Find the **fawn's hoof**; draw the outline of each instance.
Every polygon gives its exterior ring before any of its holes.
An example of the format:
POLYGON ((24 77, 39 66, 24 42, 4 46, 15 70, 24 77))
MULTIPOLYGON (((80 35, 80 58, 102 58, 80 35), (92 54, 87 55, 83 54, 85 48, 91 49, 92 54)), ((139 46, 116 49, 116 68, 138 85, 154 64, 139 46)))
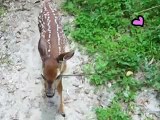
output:
POLYGON ((65 113, 61 113, 61 114, 64 118, 66 116, 65 113))

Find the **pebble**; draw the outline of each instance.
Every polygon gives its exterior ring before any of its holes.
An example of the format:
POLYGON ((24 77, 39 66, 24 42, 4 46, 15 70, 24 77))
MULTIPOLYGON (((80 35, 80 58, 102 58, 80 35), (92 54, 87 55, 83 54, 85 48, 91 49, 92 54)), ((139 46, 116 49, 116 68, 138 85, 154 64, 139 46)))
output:
POLYGON ((80 93, 80 89, 76 89, 75 92, 76 93, 80 93))
POLYGON ((93 99, 93 96, 88 96, 88 98, 93 99))
POLYGON ((78 87, 80 86, 76 83, 71 84, 76 87, 78 87))
POLYGON ((16 90, 12 90, 8 91, 8 93, 14 93, 15 91, 16 90))
POLYGON ((39 84, 40 83, 40 79, 36 79, 35 82, 35 84, 39 84))
POLYGON ((16 43, 20 43, 21 41, 20 40, 16 40, 16 43))
POLYGON ((42 78, 41 76, 36 78, 39 80, 43 79, 42 78))
POLYGON ((83 85, 80 85, 79 87, 80 89, 83 88, 83 85))
POLYGON ((4 37, 1 37, 1 40, 4 40, 4 37))
POLYGON ((17 71, 21 71, 21 70, 25 69, 25 67, 21 67, 17 69, 17 71))
POLYGON ((108 83, 108 84, 109 89, 112 85, 111 83, 108 83))
POLYGON ((16 33, 16 38, 20 38, 20 34, 18 33, 16 33))
POLYGON ((85 94, 89 94, 90 92, 90 90, 89 89, 85 89, 84 93, 85 91, 85 94))

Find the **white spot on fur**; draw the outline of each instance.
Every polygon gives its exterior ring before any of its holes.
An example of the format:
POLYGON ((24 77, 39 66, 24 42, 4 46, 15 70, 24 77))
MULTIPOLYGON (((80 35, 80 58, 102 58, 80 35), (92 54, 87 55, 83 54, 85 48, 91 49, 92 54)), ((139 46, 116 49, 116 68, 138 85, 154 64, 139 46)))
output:
POLYGON ((49 40, 51 38, 51 34, 49 34, 49 40))
POLYGON ((57 33, 57 37, 58 41, 57 40, 58 45, 59 55, 62 51, 64 46, 63 47, 64 43, 64 40, 63 42, 64 38, 64 34, 61 26, 62 26, 60 22, 61 21, 61 17, 58 16, 58 10, 56 8, 54 9, 51 8, 50 5, 48 5, 49 9, 51 9, 51 13, 49 11, 46 5, 45 3, 43 6, 44 7, 42 11, 41 11, 43 15, 41 17, 41 21, 38 22, 43 25, 41 25, 42 29, 42 34, 44 35, 40 35, 45 39, 45 35, 46 33, 48 34, 48 38, 47 42, 48 46, 48 54, 51 50, 51 42, 50 44, 51 38, 51 34, 52 36, 51 31, 51 19, 50 14, 52 13, 53 14, 55 23, 57 28, 56 33, 57 33), (44 16, 47 21, 43 21, 42 17, 44 16), (47 31, 45 31, 45 28, 47 24, 47 31), (42 24, 43 23, 45 24, 42 24))

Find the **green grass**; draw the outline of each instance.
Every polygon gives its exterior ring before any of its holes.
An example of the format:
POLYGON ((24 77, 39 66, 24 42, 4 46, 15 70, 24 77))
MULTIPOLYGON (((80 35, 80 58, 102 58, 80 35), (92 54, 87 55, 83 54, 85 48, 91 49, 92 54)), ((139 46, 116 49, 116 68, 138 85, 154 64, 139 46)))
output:
POLYGON ((98 119, 99 120, 130 120, 130 118, 126 113, 122 111, 120 104, 114 103, 113 103, 111 107, 103 109, 104 108, 98 108, 97 107, 96 112, 98 119))
POLYGON ((6 11, 6 9, 2 6, 0 4, 0 16, 2 16, 6 11))
MULTIPOLYGON (((11 64, 11 59, 10 61, 9 56, 6 52, 5 54, 4 51, 0 51, 0 65, 4 64, 8 64, 7 65, 11 64)), ((0 6, 0 17, 6 12, 6 8, 1 5, 0 6)), ((1 31, 5 31, 3 30, 2 29, 5 27, 2 26, 1 25, 1 31)))
MULTIPOLYGON (((97 86, 104 84, 108 82, 116 81, 115 93, 116 93, 117 105, 120 102, 124 102, 128 104, 134 101, 137 91, 140 91, 142 87, 149 87, 160 91, 160 52, 159 54, 160 48, 160 7, 156 7, 154 6, 160 5, 160 0, 144 0, 140 2, 137 0, 75 0, 71 0, 66 2, 63 6, 64 10, 75 16, 75 20, 74 22, 75 26, 73 30, 68 30, 75 41, 82 45, 86 48, 89 55, 93 58, 92 61, 84 66, 84 72, 92 71, 96 73, 89 77, 90 83, 97 86), (145 20, 144 27, 136 27, 131 25, 131 20, 137 17, 139 15, 143 15, 145 20), (139 72, 144 72, 144 80, 135 80, 135 74, 139 72), (127 71, 132 71, 134 74, 130 76, 126 76, 127 71), (151 64, 150 62, 154 57, 154 60, 151 64), (148 10, 153 7, 155 8, 148 10)), ((98 109, 97 115, 97 119, 100 120, 109 119, 108 116, 104 117, 110 110, 112 111, 116 110, 115 107, 111 108, 98 109)), ((115 112, 115 116, 119 114, 115 112)), ((66 33, 69 34, 69 32, 66 33)))

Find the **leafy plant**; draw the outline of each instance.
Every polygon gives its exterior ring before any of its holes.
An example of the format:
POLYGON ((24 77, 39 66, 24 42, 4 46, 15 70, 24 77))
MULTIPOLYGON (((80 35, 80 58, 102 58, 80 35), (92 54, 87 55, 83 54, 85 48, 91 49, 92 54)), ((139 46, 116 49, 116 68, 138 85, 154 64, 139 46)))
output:
POLYGON ((160 72, 159 74, 160 68, 160 63, 158 62, 155 64, 151 64, 150 66, 148 62, 147 61, 144 67, 146 75, 145 73, 146 82, 145 80, 146 85, 151 86, 155 89, 158 90, 160 90, 160 72))
POLYGON ((159 26, 157 27, 160 18, 158 15, 160 8, 145 12, 144 15, 148 21, 145 22, 146 27, 142 28, 135 27, 130 25, 130 22, 134 15, 133 13, 137 14, 138 12, 148 8, 152 5, 160 4, 160 1, 156 0, 152 1, 148 0, 142 2, 127 0, 129 1, 121 1, 117 0, 116 2, 112 0, 108 1, 102 0, 92 0, 94 1, 88 0, 89 1, 81 0, 70 0, 63 5, 64 9, 71 13, 72 13, 76 16, 75 23, 75 27, 74 31, 71 31, 72 37, 78 42, 83 45, 87 47, 88 53, 92 55, 96 53, 100 55, 94 57, 94 62, 95 66, 94 67, 96 74, 91 77, 91 83, 98 85, 104 84, 106 81, 116 79, 120 77, 124 77, 125 71, 130 70, 134 72, 140 69, 143 71, 140 67, 144 62, 144 58, 151 58, 154 56, 158 59, 160 58, 160 54, 158 53, 159 49, 159 39, 160 35, 159 26), (137 4, 143 5, 140 8, 137 4), (149 19, 151 16, 155 19, 149 19), (158 16, 153 16, 153 13, 158 16))
POLYGON ((120 104, 116 103, 118 102, 112 102, 114 103, 110 106, 112 107, 106 108, 97 108, 96 112, 97 116, 97 119, 100 120, 130 120, 130 118, 126 113, 122 111, 120 104))
POLYGON ((118 101, 129 103, 133 101, 136 95, 136 93, 141 87, 146 86, 151 87, 157 90, 160 90, 160 72, 159 74, 160 68, 159 64, 160 56, 159 52, 160 50, 160 10, 160 0, 142 0, 144 1, 132 0, 71 0, 66 2, 63 6, 64 10, 75 16, 75 22, 74 20, 75 28, 70 32, 75 41, 87 48, 87 52, 93 58, 89 65, 88 63, 85 68, 87 68, 85 72, 92 71, 95 73, 91 76, 89 76, 90 82, 95 85, 100 85, 104 84, 109 81, 111 82, 116 81, 116 85, 115 92, 117 91, 117 96, 115 97, 116 103, 111 106, 111 108, 100 108, 96 111, 98 120, 107 120, 114 119, 112 120, 121 119, 126 120, 127 118, 121 110, 118 104, 118 101), (131 25, 131 20, 137 17, 139 15, 143 15, 145 20, 144 27, 136 27, 131 25), (131 76, 126 76, 126 71, 131 71, 134 73, 141 71, 145 73, 145 80, 142 82, 134 79, 134 74, 131 76), (157 61, 150 64, 145 59, 150 60, 153 58, 157 61), (119 115, 122 114, 122 116, 119 115))
POLYGON ((2 16, 6 11, 6 9, 2 6, 0 4, 0 16, 2 16))

